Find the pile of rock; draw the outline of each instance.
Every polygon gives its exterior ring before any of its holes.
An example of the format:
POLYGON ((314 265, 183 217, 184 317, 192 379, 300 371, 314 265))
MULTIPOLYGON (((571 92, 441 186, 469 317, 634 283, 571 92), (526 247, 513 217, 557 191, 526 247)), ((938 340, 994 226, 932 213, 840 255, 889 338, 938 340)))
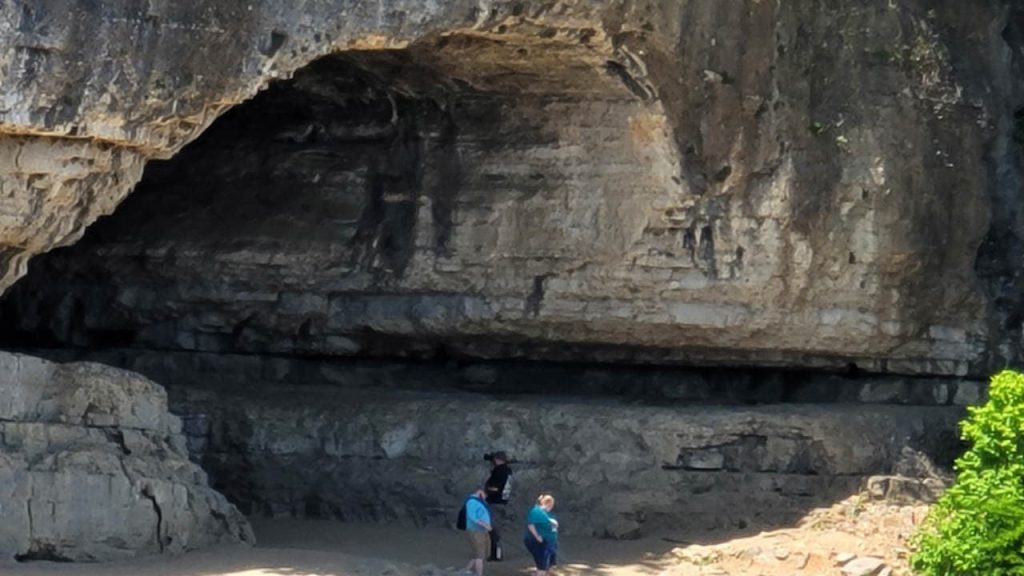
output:
POLYGON ((928 506, 919 501, 911 502, 903 492, 898 494, 897 502, 881 499, 872 490, 870 481, 868 490, 829 507, 812 511, 797 527, 760 533, 742 538, 728 539, 728 535, 717 543, 708 545, 691 545, 675 548, 665 556, 665 568, 659 576, 790 576, 797 574, 824 576, 909 576, 909 540, 927 513, 928 506))
POLYGON ((206 475, 188 459, 180 420, 168 412, 166 393, 161 387, 136 374, 95 364, 57 364, 21 355, 0 353, 0 517, 0 556, 22 560, 105 560, 145 553, 178 552, 218 543, 255 541, 247 520, 222 496, 208 487, 206 475))

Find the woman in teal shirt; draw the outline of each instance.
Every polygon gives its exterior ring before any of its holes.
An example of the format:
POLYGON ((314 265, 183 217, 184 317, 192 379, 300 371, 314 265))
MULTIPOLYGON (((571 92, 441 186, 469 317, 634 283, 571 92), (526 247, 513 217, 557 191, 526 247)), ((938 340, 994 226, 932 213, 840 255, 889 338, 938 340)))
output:
POLYGON ((558 521, 549 514, 555 503, 554 497, 549 494, 542 494, 537 498, 537 503, 529 512, 527 516, 527 530, 524 536, 524 543, 534 559, 536 568, 535 576, 544 576, 549 569, 557 563, 558 538, 557 534, 558 526, 558 521))

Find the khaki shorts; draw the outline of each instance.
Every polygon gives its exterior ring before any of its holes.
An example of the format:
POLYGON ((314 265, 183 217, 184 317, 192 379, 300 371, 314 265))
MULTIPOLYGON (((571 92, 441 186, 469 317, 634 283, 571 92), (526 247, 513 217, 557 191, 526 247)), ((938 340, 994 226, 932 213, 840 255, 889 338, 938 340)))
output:
POLYGON ((467 533, 473 553, 473 559, 486 559, 490 553, 490 536, 488 532, 482 531, 467 531, 467 533))

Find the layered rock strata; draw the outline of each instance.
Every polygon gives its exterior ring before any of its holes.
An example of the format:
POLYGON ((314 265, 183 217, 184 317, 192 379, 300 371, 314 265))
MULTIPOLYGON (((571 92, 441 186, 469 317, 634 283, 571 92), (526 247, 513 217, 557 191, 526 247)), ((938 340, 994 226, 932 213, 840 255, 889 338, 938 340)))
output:
MULTIPOLYGON (((1021 358, 1022 163, 1024 140, 1024 12, 1014 0, 871 2, 659 0, 213 2, 17 0, 0 5, 0 254, 0 292, 26 273, 29 257, 76 241, 99 216, 115 212, 75 246, 33 261, 32 273, 0 303, 0 341, 10 346, 72 347, 100 357, 110 349, 161 378, 188 382, 175 392, 196 454, 247 511, 441 523, 477 470, 467 463, 497 442, 522 455, 523 492, 555 488, 581 531, 618 534, 663 522, 744 523, 722 503, 782 519, 821 499, 844 495, 873 473, 922 473, 920 454, 945 455, 960 404, 981 396, 977 384, 960 379, 1021 358), (811 406, 716 410, 552 402, 550 417, 537 420, 535 405, 430 395, 352 390, 367 357, 427 361, 524 358, 586 362, 672 363, 890 373, 899 377, 826 387, 764 388, 741 400, 849 400, 937 405, 929 408, 811 406), (465 420, 473 410, 495 414, 494 425, 465 420), (940 377, 927 385, 903 375, 940 377)), ((175 419, 166 416, 160 391, 136 376, 90 365, 60 367, 16 356, 0 356, 0 382, 9 384, 1 463, 14 516, 0 530, 2 549, 24 558, 91 559, 251 538, 243 522, 185 459, 175 419)), ((664 399, 721 399, 722 386, 648 374, 629 384, 664 399)), ((481 362, 454 377, 484 391, 517 389, 516 380, 481 362)), ((602 389, 620 375, 610 368, 580 378, 602 389)), ((442 388, 449 375, 441 373, 421 388, 442 388)), ((365 389, 389 381, 373 373, 365 389)))
POLYGON ((17 560, 106 560, 148 553, 179 552, 219 543, 251 543, 255 540, 247 521, 235 507, 208 486, 206 474, 188 459, 180 419, 168 413, 166 393, 161 387, 138 375, 101 365, 85 363, 61 365, 23 355, 0 353, 0 514, 0 555, 17 560))
MULTIPOLYGON (((61 362, 92 361, 133 371, 171 388, 198 387, 207 382, 240 389, 247 387, 257 396, 262 385, 322 387, 326 389, 370 391, 374 390, 515 395, 540 401, 551 395, 593 400, 604 399, 683 406, 696 405, 738 406, 776 404, 874 404, 928 406, 968 406, 984 402, 988 383, 965 379, 856 374, 824 374, 812 371, 689 368, 685 367, 543 362, 515 360, 468 361, 405 361, 398 359, 313 358, 291 355, 247 355, 124 348, 87 349, 83 348, 44 349, 35 347, 24 352, 61 362)), ((947 430, 935 430, 936 437, 946 434, 947 430)))
POLYGON ((323 55, 334 54, 240 108, 173 164, 153 169, 133 203, 65 262, 45 266, 3 321, 24 337, 57 326, 57 343, 97 344, 105 335, 133 345, 216 352, 431 355, 439 348, 476 356, 514 355, 844 368, 851 363, 872 371, 945 375, 979 374, 1019 355, 1018 242, 1024 229, 1010 216, 1020 200, 1022 79, 1021 10, 1012 2, 901 1, 827 5, 816 2, 629 1, 355 3, 107 3, 71 6, 57 0, 6 5, 2 131, 114 149, 126 158, 104 169, 110 189, 68 184, 76 209, 32 204, 35 183, 73 181, 58 164, 27 177, 7 169, 3 184, 15 192, 0 258, 5 284, 19 274, 28 255, 69 240, 125 193, 142 158, 168 157, 273 77, 287 76, 323 55), (56 276, 71 278, 72 290, 46 304, 33 303, 37 289, 56 276))
MULTIPOLYGON (((222 386, 203 381, 203 387, 171 387, 172 405, 183 417, 193 453, 210 472, 214 482, 248 513, 450 526, 463 496, 486 477, 488 466, 481 455, 501 448, 515 457, 514 499, 507 513, 519 518, 542 490, 556 493, 566 532, 623 538, 662 530, 751 528, 792 523, 813 508, 850 496, 876 475, 900 475, 929 482, 911 482, 919 494, 934 495, 942 488, 940 464, 947 466, 956 446, 954 431, 960 408, 872 406, 662 407, 574 397, 519 398, 400 390, 348 390, 331 387, 260 384, 260 394, 252 395, 252 386, 222 386)), ((874 481, 870 485, 884 493, 891 481, 874 481)))
POLYGON ((0 287, 8 286, 25 273, 28 260, 32 255, 79 240, 85 227, 101 215, 108 214, 126 197, 142 174, 145 156, 128 149, 88 141, 25 136, 0 137, 0 257, 0 287))

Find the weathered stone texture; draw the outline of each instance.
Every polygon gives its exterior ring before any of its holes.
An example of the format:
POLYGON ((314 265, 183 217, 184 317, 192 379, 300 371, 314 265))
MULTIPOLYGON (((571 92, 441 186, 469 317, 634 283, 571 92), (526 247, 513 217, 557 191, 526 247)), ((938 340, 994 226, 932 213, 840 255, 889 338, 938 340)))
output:
MULTIPOLYGON (((198 387, 203 382, 216 382, 229 387, 249 387, 258 395, 260 385, 333 387, 343 390, 404 390, 529 395, 541 399, 548 395, 595 399, 608 398, 676 405, 707 404, 725 405, 806 404, 878 404, 932 406, 964 406, 984 403, 987 385, 983 382, 951 378, 826 374, 810 371, 687 368, 683 367, 538 362, 514 360, 469 361, 405 361, 398 359, 354 359, 342 357, 307 357, 291 355, 255 355, 119 348, 90 349, 86 348, 34 349, 27 352, 61 362, 87 360, 134 371, 171 388, 198 387)), ((950 431, 935 430, 936 437, 950 431)))
MULTIPOLYGON (((78 239, 93 221, 117 207, 149 166, 138 190, 78 245, 35 260, 32 273, 0 303, 0 341, 10 345, 130 349, 125 363, 177 360, 239 368, 224 377, 242 390, 185 390, 179 398, 193 444, 232 495, 255 511, 440 522, 473 474, 467 459, 499 443, 523 457, 521 494, 551 486, 568 498, 579 530, 626 535, 642 522, 742 522, 723 509, 793 513, 811 500, 847 493, 864 477, 915 468, 903 448, 928 452, 947 440, 960 404, 981 398, 981 386, 954 380, 872 379, 828 397, 865 403, 926 403, 940 406, 711 410, 553 404, 539 421, 534 407, 439 397, 392 396, 289 386, 360 379, 358 364, 341 371, 329 361, 349 357, 536 359, 769 366, 958 377, 1021 358, 1024 72, 1024 12, 1014 0, 790 0, 484 0, 132 1, 9 0, 0 4, 0 292, 25 273, 28 258, 78 239), (465 414, 479 408, 496 417, 478 425, 465 414), (415 484, 380 481, 408 474, 415 484)), ((128 551, 179 550, 217 540, 250 538, 244 523, 185 460, 175 420, 166 416, 160 392, 144 380, 93 366, 56 367, 18 357, 0 357, 0 383, 18 391, 3 400, 0 498, 3 550, 31 557, 102 558, 128 551)), ((646 377, 636 380, 672 398, 704 399, 708 383, 646 377)), ((456 376, 483 389, 516 388, 484 362, 456 376)), ((587 375, 598 389, 617 374, 587 375)))
POLYGON ((4 520, 0 525, 0 554, 9 558, 60 560, 103 560, 145 553, 178 552, 218 543, 254 541, 248 523, 225 498, 208 487, 206 474, 188 460, 180 420, 168 412, 166 391, 150 381, 122 370, 89 363, 60 365, 35 358, 13 354, 0 354, 0 507, 4 520))
POLYGON ((36 254, 77 241, 81 236, 86 226, 102 215, 109 214, 127 195, 141 176, 145 157, 131 150, 85 140, 9 136, 0 140, 0 286, 7 286, 25 273, 28 259, 36 254))
POLYGON ((202 461, 216 484, 248 512, 427 525, 451 525, 462 496, 487 475, 482 453, 504 448, 516 459, 512 515, 522 515, 540 491, 555 492, 569 533, 616 534, 624 521, 646 530, 700 526, 705 529, 744 527, 795 521, 812 508, 854 493, 870 476, 898 474, 926 479, 931 458, 947 466, 954 443, 953 428, 962 410, 954 408, 836 406, 708 407, 656 407, 548 396, 544 401, 408 391, 356 390, 332 387, 259 384, 260 395, 252 395, 252 386, 223 386, 204 380, 201 387, 171 387, 173 409, 184 416, 194 456, 202 461))
MULTIPOLYGON (((0 124, 12 132, 74 134, 129 147, 147 157, 168 156, 210 124, 217 113, 320 56, 336 52, 237 109, 168 166, 154 167, 129 204, 84 246, 43 267, 3 315, 14 336, 92 345, 107 337, 139 346, 220 352, 431 355, 440 347, 475 356, 529 356, 862 368, 882 372, 973 375, 1016 355, 1015 252, 1000 248, 999 239, 1023 236, 1014 220, 991 217, 999 201, 1021 197, 1014 111, 1023 105, 1019 11, 1009 2, 810 2, 407 2, 393 3, 149 3, 109 2, 61 11, 62 2, 13 3, 22 10, 9 20, 13 82, 5 82, 0 124), (38 289, 57 276, 70 279, 70 293, 46 295, 38 289)), ((30 252, 11 241, 7 260, 23 262, 30 252)), ((72 219, 71 237, 104 208, 72 219)))

